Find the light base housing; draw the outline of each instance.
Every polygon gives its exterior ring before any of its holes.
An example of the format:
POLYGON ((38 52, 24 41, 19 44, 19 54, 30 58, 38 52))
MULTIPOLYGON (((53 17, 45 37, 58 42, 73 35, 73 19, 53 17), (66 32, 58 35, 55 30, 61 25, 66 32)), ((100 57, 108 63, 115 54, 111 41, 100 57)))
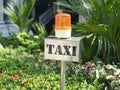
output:
POLYGON ((55 30, 55 36, 58 38, 71 38, 71 30, 55 30))

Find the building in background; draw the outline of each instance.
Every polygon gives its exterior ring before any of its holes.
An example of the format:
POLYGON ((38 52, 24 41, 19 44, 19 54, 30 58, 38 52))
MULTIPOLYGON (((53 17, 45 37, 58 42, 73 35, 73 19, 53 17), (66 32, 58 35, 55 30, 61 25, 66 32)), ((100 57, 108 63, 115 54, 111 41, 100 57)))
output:
POLYGON ((53 27, 54 21, 54 17, 56 13, 56 8, 54 4, 53 3, 58 1, 56 0, 37 0, 37 1, 34 8, 36 9, 34 9, 35 11, 35 20, 38 21, 39 24, 43 24, 48 32, 50 32, 50 31, 53 27))
POLYGON ((1 32, 3 36, 9 36, 9 33, 13 32, 16 33, 18 32, 18 29, 16 25, 12 23, 8 16, 7 16, 2 13, 2 9, 7 5, 8 2, 9 4, 10 0, 0 0, 0 34, 1 32))

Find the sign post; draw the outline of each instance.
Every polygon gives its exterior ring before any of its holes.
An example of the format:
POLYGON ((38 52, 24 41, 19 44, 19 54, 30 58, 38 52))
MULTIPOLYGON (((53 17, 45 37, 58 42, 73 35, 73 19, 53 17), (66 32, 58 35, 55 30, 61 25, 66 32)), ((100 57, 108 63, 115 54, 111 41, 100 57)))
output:
POLYGON ((65 86, 65 69, 66 61, 61 61, 61 83, 60 81, 61 85, 60 83, 61 87, 60 86, 61 89, 59 90, 64 90, 65 86))
POLYGON ((61 39, 57 38, 54 36, 49 36, 49 37, 45 39, 45 50, 44 48, 45 52, 45 57, 46 59, 57 60, 61 60, 61 85, 60 89, 61 88, 60 90, 64 90, 65 88, 65 69, 66 61, 79 62, 80 54, 80 42, 81 38, 79 37, 72 37, 68 39, 61 39))

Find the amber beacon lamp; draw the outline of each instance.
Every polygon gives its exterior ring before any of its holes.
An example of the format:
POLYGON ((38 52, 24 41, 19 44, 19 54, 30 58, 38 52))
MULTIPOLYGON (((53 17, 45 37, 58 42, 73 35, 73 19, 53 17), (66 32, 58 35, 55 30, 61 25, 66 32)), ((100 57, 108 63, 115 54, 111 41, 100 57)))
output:
POLYGON ((55 15, 55 36, 58 38, 71 38, 71 28, 72 30, 71 23, 71 15, 66 13, 59 13, 55 15))

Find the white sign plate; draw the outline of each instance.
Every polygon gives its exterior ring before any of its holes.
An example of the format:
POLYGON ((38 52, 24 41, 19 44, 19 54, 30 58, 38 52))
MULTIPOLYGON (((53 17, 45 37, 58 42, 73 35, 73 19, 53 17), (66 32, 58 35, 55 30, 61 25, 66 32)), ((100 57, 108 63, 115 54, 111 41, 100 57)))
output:
POLYGON ((68 61, 79 62, 80 56, 80 42, 81 38, 79 37, 72 37, 69 39, 59 39, 53 36, 49 36, 51 37, 45 38, 45 47, 44 45, 45 49, 44 48, 45 52, 45 58, 48 59, 57 60, 68 61))

